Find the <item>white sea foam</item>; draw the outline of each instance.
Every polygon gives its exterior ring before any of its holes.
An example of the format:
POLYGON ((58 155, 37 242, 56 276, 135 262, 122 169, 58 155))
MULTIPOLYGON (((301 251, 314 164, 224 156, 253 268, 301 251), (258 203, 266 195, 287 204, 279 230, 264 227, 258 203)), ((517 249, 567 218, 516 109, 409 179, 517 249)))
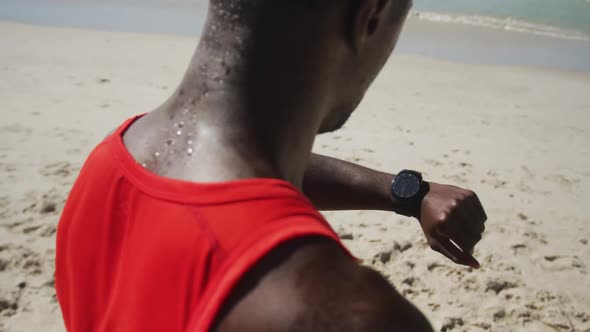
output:
MULTIPOLYGON (((530 33, 538 35, 565 39, 585 41, 590 41, 590 34, 578 31, 565 29, 552 26, 535 23, 509 17, 505 18, 474 15, 462 15, 422 11, 418 12, 416 11, 411 15, 422 20, 444 23, 451 23, 477 26, 503 30, 530 33)), ((590 0, 583 0, 589 2, 590 0)))

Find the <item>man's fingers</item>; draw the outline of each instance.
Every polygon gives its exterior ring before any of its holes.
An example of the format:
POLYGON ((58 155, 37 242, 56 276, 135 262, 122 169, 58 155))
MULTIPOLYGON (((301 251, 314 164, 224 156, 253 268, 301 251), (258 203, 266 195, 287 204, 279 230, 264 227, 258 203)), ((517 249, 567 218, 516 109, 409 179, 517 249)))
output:
POLYGON ((487 219, 487 216, 485 212, 481 203, 476 195, 472 195, 474 196, 468 198, 465 205, 464 213, 465 217, 469 218, 470 224, 473 228, 474 231, 481 233, 485 230, 485 223, 487 219))
POLYGON ((436 251, 445 256, 449 259, 458 264, 459 258, 454 255, 442 245, 439 241, 435 239, 431 239, 430 242, 430 246, 432 250, 436 251))
POLYGON ((460 249, 452 243, 450 239, 441 237, 440 237, 435 240, 435 244, 431 247, 435 250, 439 252, 455 262, 455 263, 469 266, 473 268, 480 269, 480 264, 471 254, 467 253, 472 250, 472 248, 465 252, 460 249))
POLYGON ((445 223, 438 225, 435 229, 436 236, 439 237, 451 238, 452 236, 451 232, 449 231, 446 223, 445 223))
POLYGON ((468 252, 473 251, 473 249, 476 245, 482 238, 482 235, 479 233, 470 233, 462 232, 456 236, 448 238, 456 244, 463 252, 468 252))
POLYGON ((471 232, 480 234, 484 232, 485 228, 485 213, 478 207, 471 202, 465 204, 462 210, 457 211, 457 221, 460 221, 458 226, 463 228, 463 229, 471 231, 471 232))
POLYGON ((466 251, 463 251, 459 248, 453 243, 452 243, 450 239, 440 239, 441 244, 448 250, 458 257, 458 263, 469 266, 476 269, 480 269, 480 263, 468 252, 473 252, 473 246, 469 247, 466 251))
POLYGON ((484 221, 486 217, 484 212, 476 204, 473 198, 470 198, 461 205, 456 208, 449 217, 447 224, 447 233, 456 234, 463 233, 467 234, 471 233, 476 234, 481 234, 485 229, 484 221))
POLYGON ((452 239, 465 252, 467 252, 473 248, 482 238, 482 234, 485 229, 484 223, 486 218, 485 213, 480 206, 480 203, 478 203, 477 196, 471 196, 452 212, 447 221, 439 226, 442 230, 442 234, 446 235, 445 237, 452 239))
POLYGON ((460 247, 463 252, 468 252, 472 251, 476 244, 481 240, 482 236, 480 232, 475 232, 470 228, 463 225, 455 219, 451 219, 449 222, 439 225, 436 230, 436 236, 449 239, 453 241, 460 247))

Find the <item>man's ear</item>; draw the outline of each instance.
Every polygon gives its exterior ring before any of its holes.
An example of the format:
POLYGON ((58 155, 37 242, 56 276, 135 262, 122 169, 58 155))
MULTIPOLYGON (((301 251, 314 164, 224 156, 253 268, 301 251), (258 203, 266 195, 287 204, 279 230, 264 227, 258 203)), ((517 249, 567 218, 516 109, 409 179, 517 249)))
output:
POLYGON ((383 11, 387 4, 391 0, 361 0, 360 3, 354 12, 352 19, 352 34, 351 39, 353 48, 355 52, 359 52, 367 41, 375 32, 382 22, 383 16, 383 11))

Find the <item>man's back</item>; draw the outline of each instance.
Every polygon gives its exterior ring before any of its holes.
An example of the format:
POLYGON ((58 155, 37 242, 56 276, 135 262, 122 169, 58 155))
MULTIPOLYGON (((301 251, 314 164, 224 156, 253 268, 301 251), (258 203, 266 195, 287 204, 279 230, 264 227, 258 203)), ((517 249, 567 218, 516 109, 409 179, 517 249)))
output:
POLYGON ((319 236, 338 241, 337 236, 305 197, 285 181, 270 179, 248 180, 214 184, 200 184, 162 178, 149 172, 134 161, 125 148, 120 135, 133 122, 129 121, 94 150, 83 169, 68 201, 59 225, 56 264, 56 286, 67 328, 72 331, 208 331, 234 286, 253 265, 280 244, 302 237, 319 236))

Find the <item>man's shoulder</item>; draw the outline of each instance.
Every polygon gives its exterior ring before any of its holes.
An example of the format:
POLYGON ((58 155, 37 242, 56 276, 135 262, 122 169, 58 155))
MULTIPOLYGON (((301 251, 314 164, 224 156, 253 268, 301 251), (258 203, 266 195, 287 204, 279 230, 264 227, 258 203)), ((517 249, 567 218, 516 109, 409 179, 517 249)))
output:
MULTIPOLYGON (((287 242, 274 249, 260 261, 245 275, 234 289, 230 298, 224 305, 222 312, 218 315, 217 324, 219 331, 237 331, 239 326, 244 331, 274 331, 264 329, 263 326, 276 326, 276 331, 283 330, 290 330, 286 328, 297 323, 298 317, 303 315, 308 301, 307 296, 314 284, 321 284, 332 275, 355 269, 355 264, 334 241, 321 238, 304 238, 287 242)), ((349 276, 340 276, 344 278, 349 276)))
POLYGON ((309 238, 289 242, 273 251, 246 275, 234 290, 231 297, 225 304, 223 311, 218 315, 217 330, 225 331, 393 331, 389 327, 398 323, 401 331, 431 331, 427 322, 415 308, 401 297, 386 279, 373 269, 359 265, 351 259, 336 242, 320 238, 309 238), (409 318, 412 323, 407 324, 403 322, 409 318), (413 324, 421 328, 411 328, 413 324))

